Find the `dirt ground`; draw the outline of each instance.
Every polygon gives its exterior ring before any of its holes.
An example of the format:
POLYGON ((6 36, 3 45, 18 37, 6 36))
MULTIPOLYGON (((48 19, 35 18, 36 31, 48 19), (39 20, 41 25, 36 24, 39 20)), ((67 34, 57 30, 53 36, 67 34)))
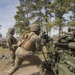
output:
MULTIPOLYGON (((11 67, 10 58, 9 57, 11 53, 10 52, 8 49, 4 49, 0 47, 0 75, 6 75, 6 74, 12 66, 11 67), (1 59, 1 56, 4 55, 8 58, 5 58, 1 59)), ((20 68, 12 75, 40 75, 39 72, 39 70, 37 66, 28 62, 29 61, 24 61, 20 68)), ((53 74, 50 72, 50 74, 48 71, 46 75, 55 75, 53 74)))

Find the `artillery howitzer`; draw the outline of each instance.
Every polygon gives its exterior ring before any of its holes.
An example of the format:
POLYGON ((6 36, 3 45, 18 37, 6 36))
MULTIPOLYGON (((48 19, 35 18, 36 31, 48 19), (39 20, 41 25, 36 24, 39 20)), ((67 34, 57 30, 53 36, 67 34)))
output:
MULTIPOLYGON (((75 73, 75 42, 72 42, 68 43, 56 43, 55 45, 55 49, 57 50, 55 50, 58 54, 59 57, 57 58, 59 61, 59 63, 58 64, 62 65, 61 64, 66 66, 67 70, 73 73, 74 74, 70 74, 70 75, 74 75, 75 73)), ((65 68, 66 67, 62 68, 65 69, 65 68)), ((62 67, 63 66, 61 66, 61 67, 62 67)), ((67 73, 67 72, 66 71, 66 73, 67 73)))
POLYGON ((59 40, 54 44, 52 45, 48 43, 50 46, 45 47, 47 48, 47 58, 45 58, 45 60, 43 64, 44 64, 44 68, 48 70, 53 70, 55 74, 56 75, 75 75, 75 42, 74 41, 70 42, 72 41, 68 42, 60 42, 59 40))

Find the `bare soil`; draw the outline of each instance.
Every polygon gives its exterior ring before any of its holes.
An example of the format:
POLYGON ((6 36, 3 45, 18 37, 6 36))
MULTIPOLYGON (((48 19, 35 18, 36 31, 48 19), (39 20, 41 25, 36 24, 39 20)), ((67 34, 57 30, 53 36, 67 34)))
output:
MULTIPOLYGON (((39 70, 37 66, 28 62, 29 61, 24 61, 20 68, 12 75, 40 75, 39 72, 39 70)), ((0 75, 6 75, 10 68, 12 67, 10 62, 11 60, 9 57, 11 53, 10 52, 9 50, 5 48, 6 49, 4 49, 0 47, 0 57, 3 55, 6 55, 7 59, 3 58, 2 59, 0 58, 0 75)), ((46 75, 53 75, 55 74, 52 74, 52 72, 49 73, 48 71, 46 75)))

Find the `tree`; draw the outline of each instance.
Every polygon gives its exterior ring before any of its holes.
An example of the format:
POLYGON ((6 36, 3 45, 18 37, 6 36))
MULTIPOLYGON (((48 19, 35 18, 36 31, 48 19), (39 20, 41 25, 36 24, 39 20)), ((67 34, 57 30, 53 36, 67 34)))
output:
POLYGON ((2 34, 0 32, 0 37, 2 37, 2 34))
POLYGON ((65 24, 63 24, 65 20, 65 17, 62 16, 66 13, 69 13, 67 12, 71 10, 71 6, 70 5, 71 1, 69 0, 54 0, 53 4, 54 2, 54 10, 53 8, 55 15, 55 26, 56 24, 59 28, 59 38, 60 36, 60 32, 61 34, 62 26, 65 24))
MULTIPOLYGON (((0 37, 2 37, 2 34, 0 32, 0 37)), ((1 30, 1 26, 0 24, 0 28, 1 30)))
POLYGON ((70 16, 70 19, 69 26, 75 26, 75 0, 72 0, 71 4, 72 8, 72 16, 70 16))
POLYGON ((18 33, 23 34, 29 31, 29 21, 27 17, 25 16, 28 14, 26 14, 24 9, 26 8, 24 4, 25 3, 24 0, 20 0, 20 6, 17 6, 18 11, 17 12, 15 16, 14 17, 16 21, 15 25, 14 26, 17 32, 18 33))
POLYGON ((75 1, 73 0, 20 0, 20 6, 17 6, 18 11, 17 12, 15 16, 16 24, 13 26, 16 28, 17 32, 19 32, 21 34, 28 32, 29 28, 29 25, 35 23, 36 23, 40 24, 41 28, 43 25, 46 29, 48 33, 50 29, 51 32, 51 27, 55 26, 54 25, 59 27, 59 37, 60 35, 60 31, 62 30, 62 26, 64 26, 65 20, 66 22, 65 17, 63 17, 64 14, 69 12, 69 11, 73 10, 74 13, 73 5, 75 1), (52 17, 56 19, 52 22, 52 17))

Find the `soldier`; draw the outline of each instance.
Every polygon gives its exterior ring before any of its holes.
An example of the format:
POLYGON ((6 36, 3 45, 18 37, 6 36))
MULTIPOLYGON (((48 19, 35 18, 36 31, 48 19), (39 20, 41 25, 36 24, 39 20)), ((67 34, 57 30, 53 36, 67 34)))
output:
POLYGON ((74 41, 74 39, 73 41, 75 33, 73 28, 69 27, 68 29, 68 33, 67 31, 66 35, 63 36, 58 39, 58 42, 67 42, 68 43, 74 41))
POLYGON ((15 54, 16 54, 15 64, 9 71, 7 75, 11 75, 17 70, 24 60, 28 60, 27 61, 36 63, 37 67, 38 66, 40 73, 40 75, 44 75, 42 63, 41 59, 36 55, 35 54, 36 51, 41 51, 42 50, 42 46, 41 41, 39 36, 40 32, 40 26, 37 24, 33 25, 32 25, 30 29, 30 33, 26 34, 25 38, 26 36, 27 38, 27 40, 24 45, 23 44, 19 46, 21 47, 18 47, 15 54))
POLYGON ((66 39, 68 42, 74 42, 75 40, 75 28, 73 27, 69 27, 68 30, 68 35, 66 39))
POLYGON ((14 45, 17 44, 17 41, 15 37, 13 36, 15 32, 14 28, 9 28, 7 33, 9 34, 6 36, 7 46, 11 52, 11 58, 12 62, 11 60, 12 65, 14 65, 15 57, 15 49, 14 45))

